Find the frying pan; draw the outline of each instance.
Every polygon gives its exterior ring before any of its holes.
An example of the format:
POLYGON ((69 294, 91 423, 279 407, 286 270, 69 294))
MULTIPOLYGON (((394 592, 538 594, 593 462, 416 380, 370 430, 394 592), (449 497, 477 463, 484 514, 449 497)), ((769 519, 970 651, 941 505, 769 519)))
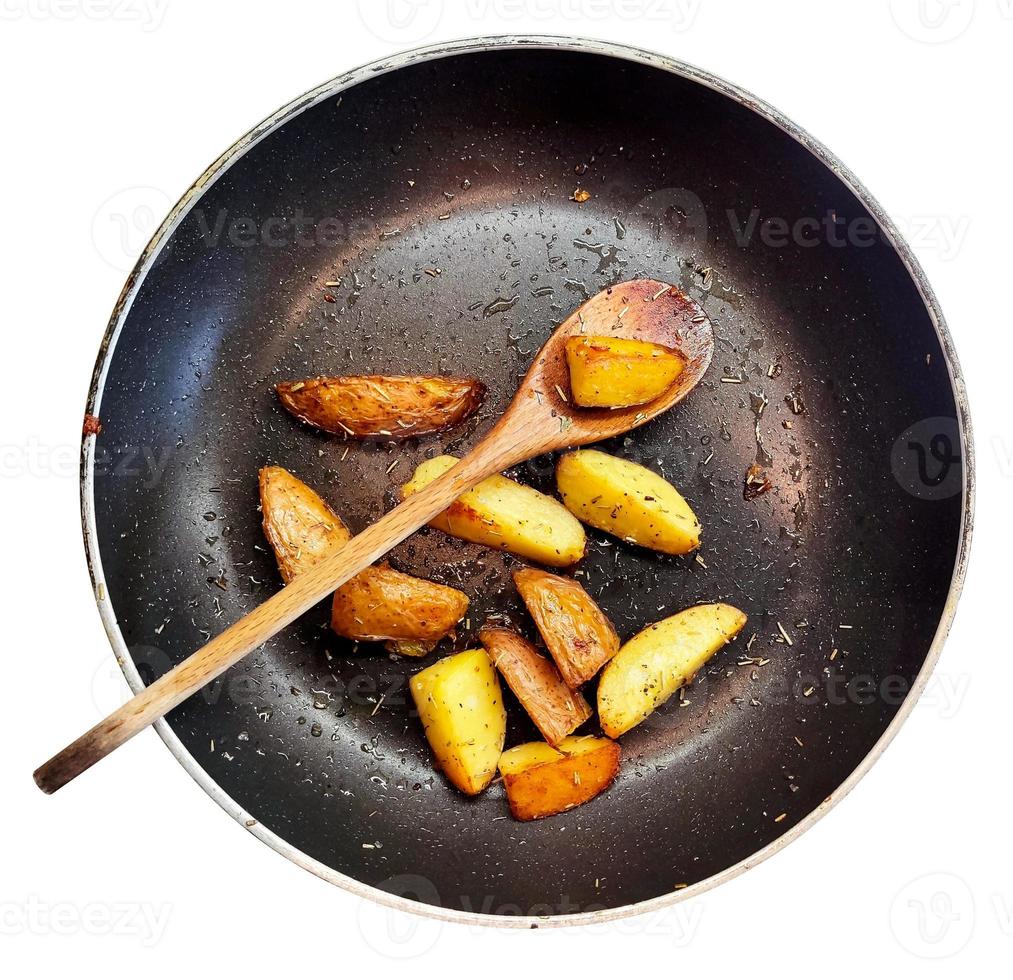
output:
MULTIPOLYGON (((88 408, 103 429, 83 442, 83 512, 87 552, 104 625, 133 690, 149 683, 280 586, 259 522, 256 471, 280 463, 322 492, 355 531, 378 518, 421 458, 468 448, 506 405, 533 352, 575 305, 611 282, 643 276, 680 284, 712 317, 717 346, 711 373, 688 401, 636 433, 602 447, 665 473, 693 503, 706 531, 700 558, 656 555, 592 533, 580 576, 623 635, 699 601, 729 601, 750 614, 746 633, 717 656, 694 685, 625 737, 619 782, 588 806, 530 825, 510 820, 500 786, 466 800, 436 772, 407 694, 406 678, 423 665, 330 635, 324 605, 170 714, 156 727, 181 764, 245 828, 300 865, 367 898, 456 920, 531 925, 600 921, 694 895, 777 851, 846 794, 887 744, 925 684, 953 616, 966 562, 972 510, 972 459, 965 395, 948 333, 923 273, 881 209, 836 158, 770 107, 714 76, 656 55, 599 42, 529 37, 468 41, 411 52, 336 78, 276 113, 226 152, 186 194, 146 250, 116 306, 97 364, 88 408), (483 411, 457 432, 399 443, 349 443, 310 431, 277 407, 275 381, 336 373, 448 373, 480 376, 490 387, 483 411), (771 487, 755 497, 743 483, 755 463, 771 487)), ((391 554, 395 566, 466 590, 473 606, 451 649, 471 646, 487 613, 507 613, 531 631, 508 576, 516 560, 424 529, 391 554)), ((552 458, 522 466, 518 478, 552 493, 552 458)), ((536 736, 522 710, 512 705, 508 745, 536 736)))

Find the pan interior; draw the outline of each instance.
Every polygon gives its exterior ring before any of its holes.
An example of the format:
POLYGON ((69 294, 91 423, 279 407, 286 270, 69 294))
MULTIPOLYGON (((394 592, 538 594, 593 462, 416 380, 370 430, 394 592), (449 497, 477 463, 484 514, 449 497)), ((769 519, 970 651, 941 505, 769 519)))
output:
MULTIPOLYGON (((678 283, 708 311, 718 340, 710 375, 687 402, 635 434, 602 446, 665 473, 694 505, 705 530, 700 558, 656 556, 593 532, 578 574, 623 635, 699 601, 728 601, 749 613, 748 628, 686 692, 624 738, 622 775, 608 794, 569 814, 525 825, 510 820, 500 786, 466 800, 436 774, 407 693, 406 678, 424 665, 330 636, 323 605, 168 717, 183 746, 232 800, 301 853, 365 884, 444 908, 507 915, 553 915, 632 905, 722 872, 769 844, 835 792, 882 735, 923 663, 943 611, 958 549, 963 478, 953 390, 934 327, 908 271, 853 193, 808 151, 760 115, 701 84, 652 66, 572 50, 498 50, 466 53, 375 75, 291 118, 231 164, 180 223, 138 290, 107 367, 94 474, 95 519, 106 591, 138 671, 149 682, 279 588, 277 571, 259 527, 257 469, 282 464, 322 493, 355 531, 381 516, 419 460, 441 451, 465 452, 504 407, 536 348, 577 303, 612 282, 642 276, 678 283), (482 413, 455 432, 391 445, 346 442, 310 432, 278 407, 272 385, 283 379, 339 373, 442 373, 479 376, 490 388, 482 413), (770 492, 744 501, 743 478, 754 462, 770 476, 770 492)), ((471 646, 487 613, 505 611, 529 627, 508 577, 516 560, 424 530, 392 553, 395 567, 464 589, 473 600, 468 621, 445 651, 471 646)), ((519 470, 521 480, 552 493, 552 458, 538 458, 519 470)), ((512 700, 508 744, 538 736, 512 700)))

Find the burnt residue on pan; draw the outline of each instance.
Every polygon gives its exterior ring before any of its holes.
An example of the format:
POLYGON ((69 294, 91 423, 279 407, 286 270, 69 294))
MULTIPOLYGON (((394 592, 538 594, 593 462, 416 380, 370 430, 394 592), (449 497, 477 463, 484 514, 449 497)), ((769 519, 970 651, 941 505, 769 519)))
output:
MULTIPOLYGON (((450 909, 508 915, 563 914, 630 905, 712 877, 767 846, 833 794, 881 737, 926 657, 951 586, 961 527, 961 445, 950 440, 951 493, 896 477, 897 442, 922 420, 957 418, 945 355, 910 273, 887 241, 847 239, 869 212, 826 166, 772 123, 717 91, 653 66, 575 51, 492 49, 416 64, 366 80, 297 114, 232 163, 186 215, 140 286, 107 367, 95 461, 94 508, 106 590, 138 670, 150 681, 272 593, 281 584, 257 514, 257 470, 281 464, 319 491, 354 531, 379 518, 423 457, 467 450, 505 407, 532 354, 575 305, 609 283, 642 275, 676 283, 705 308, 718 341, 711 373, 689 399, 656 422, 602 447, 663 472, 691 501, 705 529, 698 556, 654 555, 590 530, 588 554, 574 571, 623 635, 698 601, 730 601, 750 614, 746 630, 687 691, 622 740, 625 759, 618 784, 584 808, 531 825, 511 821, 500 788, 466 800, 436 773, 407 694, 406 677, 430 662, 390 658, 379 645, 355 647, 329 634, 325 604, 172 713, 168 723, 199 765, 258 822, 322 865, 389 892, 423 881, 418 899, 450 909), (441 373, 482 378, 490 390, 480 411, 454 432, 403 441, 363 443, 309 431, 279 407, 272 388, 281 379, 352 373, 441 373), (762 473, 763 493, 744 493, 749 473, 762 473)), ((505 613, 531 628, 509 578, 517 560, 425 529, 391 554, 395 567, 466 590, 473 606, 450 649, 472 646, 488 613, 505 613)), ((552 493, 554 459, 541 457, 519 468, 517 478, 552 493)), ((509 742, 536 735, 514 703, 509 742)))

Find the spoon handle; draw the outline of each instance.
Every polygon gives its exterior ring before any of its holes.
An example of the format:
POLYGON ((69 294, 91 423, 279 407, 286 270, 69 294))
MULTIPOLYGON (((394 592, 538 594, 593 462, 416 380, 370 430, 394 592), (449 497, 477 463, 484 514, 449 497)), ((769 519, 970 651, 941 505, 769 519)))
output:
POLYGON ((139 693, 41 766, 34 774, 35 783, 46 793, 55 792, 242 659, 449 506, 456 498, 489 475, 513 465, 533 452, 516 444, 502 422, 459 463, 400 504, 337 551, 301 575, 139 693))

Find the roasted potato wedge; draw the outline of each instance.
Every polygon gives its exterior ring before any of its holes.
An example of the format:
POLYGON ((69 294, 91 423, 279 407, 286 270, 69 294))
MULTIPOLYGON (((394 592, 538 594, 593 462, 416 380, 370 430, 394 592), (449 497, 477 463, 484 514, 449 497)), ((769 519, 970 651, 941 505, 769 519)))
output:
POLYGON ((608 337, 581 336, 568 339, 565 349, 573 401, 582 408, 622 408, 640 405, 651 401, 669 389, 685 367, 685 359, 675 351, 663 346, 645 341, 608 337))
POLYGON ((579 450, 563 455, 556 466, 557 487, 566 507, 582 521, 633 544, 670 554, 686 554, 700 545, 701 526, 690 506, 673 486, 661 476, 638 464, 595 450, 579 450))
POLYGON ((614 780, 618 772, 621 755, 620 745, 608 739, 570 736, 562 740, 556 749, 544 743, 527 743, 504 752, 498 761, 512 815, 522 821, 538 819, 560 813, 587 802, 605 790, 614 780))
POLYGON ((350 540, 351 534, 338 515, 308 486, 280 466, 263 467, 259 474, 259 488, 264 532, 275 554, 282 579, 287 583, 323 558, 340 548, 350 540))
MULTIPOLYGON (((555 499, 500 475, 495 475, 484 480, 461 496, 448 508, 430 522, 432 526, 456 537, 513 553, 544 565, 563 567, 573 564, 583 556, 586 545, 585 533, 579 522, 555 499)), ((402 489, 402 498, 410 496, 457 463, 456 457, 444 455, 422 462, 402 489)))
MULTIPOLYGON (((425 656, 456 624, 467 611, 469 598, 458 590, 401 573, 383 564, 366 569, 334 592, 331 626, 338 635, 355 640, 387 640, 388 649, 407 656, 425 656)), ((264 467, 260 472, 260 494, 265 534, 275 552, 282 578, 286 583, 349 541, 351 532, 318 494, 282 467, 264 467)))
POLYGON ((549 745, 555 746, 591 716, 591 708, 580 693, 572 690, 564 681, 551 660, 543 656, 524 638, 507 628, 487 626, 480 631, 479 638, 498 669, 549 745))
POLYGON ((449 780, 460 790, 469 795, 476 795, 486 788, 495 774, 505 739, 506 715, 497 674, 485 649, 473 649, 447 657, 413 676, 410 681, 410 689, 428 740, 439 765, 449 780))
POLYGON ((513 573, 514 582, 565 682, 574 689, 592 678, 619 651, 619 638, 612 624, 585 590, 574 579, 552 574, 533 568, 524 568, 513 573))
POLYGON ((302 421, 327 432, 360 438, 375 437, 401 439, 444 430, 460 423, 476 411, 485 396, 486 386, 476 379, 432 376, 341 376, 279 383, 275 388, 284 407, 302 421))
POLYGON ((695 606, 647 627, 626 643, 602 673, 597 694, 599 719, 603 731, 611 738, 617 738, 641 722, 682 687, 687 684, 713 655, 740 632, 747 620, 746 615, 732 606, 718 603, 695 606))
POLYGON ((375 641, 393 641, 396 645, 395 652, 415 656, 425 655, 464 617, 469 604, 468 596, 458 590, 399 572, 385 564, 379 564, 357 575, 335 592, 332 604, 331 627, 337 634, 354 640, 375 641))

